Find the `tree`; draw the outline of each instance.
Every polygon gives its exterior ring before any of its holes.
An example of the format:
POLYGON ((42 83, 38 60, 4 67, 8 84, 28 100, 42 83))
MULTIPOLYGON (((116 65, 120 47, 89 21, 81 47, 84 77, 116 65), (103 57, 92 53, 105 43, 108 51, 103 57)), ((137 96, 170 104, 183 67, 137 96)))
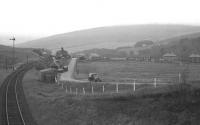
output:
POLYGON ((134 51, 130 51, 129 54, 129 56, 133 57, 134 55, 134 51))
POLYGON ((68 52, 69 51, 64 50, 64 48, 62 46, 61 50, 57 51, 56 54, 56 58, 59 59, 63 57, 66 58, 70 58, 71 57, 68 52))

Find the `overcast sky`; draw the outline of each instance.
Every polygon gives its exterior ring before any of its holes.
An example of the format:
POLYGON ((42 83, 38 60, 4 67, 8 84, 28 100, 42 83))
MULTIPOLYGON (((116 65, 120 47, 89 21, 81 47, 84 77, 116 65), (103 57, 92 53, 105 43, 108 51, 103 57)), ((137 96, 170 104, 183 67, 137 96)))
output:
POLYGON ((115 25, 143 24, 154 23, 176 23, 185 24, 200 25, 200 6, 199 8, 200 3, 199 0, 0 0, 0 34, 24 35, 39 36, 44 36, 67 32, 88 28, 115 25))

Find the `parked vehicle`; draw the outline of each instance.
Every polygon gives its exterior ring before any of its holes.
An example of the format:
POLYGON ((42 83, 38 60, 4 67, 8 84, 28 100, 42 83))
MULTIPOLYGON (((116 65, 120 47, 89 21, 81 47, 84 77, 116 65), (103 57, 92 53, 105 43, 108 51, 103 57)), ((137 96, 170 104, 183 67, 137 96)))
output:
POLYGON ((68 66, 63 66, 64 71, 68 71, 68 66))
POLYGON ((102 81, 99 77, 97 73, 89 73, 88 78, 89 81, 98 82, 102 82, 102 81))
POLYGON ((60 68, 56 70, 58 71, 56 72, 60 73, 64 73, 65 72, 63 68, 60 68))

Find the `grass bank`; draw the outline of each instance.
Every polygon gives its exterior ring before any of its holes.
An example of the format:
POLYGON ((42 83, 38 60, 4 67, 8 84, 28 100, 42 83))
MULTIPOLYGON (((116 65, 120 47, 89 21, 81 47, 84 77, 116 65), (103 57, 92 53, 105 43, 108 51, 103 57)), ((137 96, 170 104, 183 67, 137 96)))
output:
POLYGON ((7 70, 7 71, 4 69, 0 69, 0 87, 6 77, 7 76, 13 71, 11 70, 7 70))
POLYGON ((27 99, 34 117, 37 121, 39 125, 95 125, 200 125, 200 90, 193 87, 189 85, 178 85, 170 86, 160 87, 152 90, 148 88, 149 92, 145 89, 139 93, 143 94, 134 95, 130 94, 113 96, 114 95, 98 96, 77 96, 65 93, 65 90, 56 84, 49 84, 43 83, 38 81, 38 73, 34 70, 27 73, 23 81, 24 88, 27 99))

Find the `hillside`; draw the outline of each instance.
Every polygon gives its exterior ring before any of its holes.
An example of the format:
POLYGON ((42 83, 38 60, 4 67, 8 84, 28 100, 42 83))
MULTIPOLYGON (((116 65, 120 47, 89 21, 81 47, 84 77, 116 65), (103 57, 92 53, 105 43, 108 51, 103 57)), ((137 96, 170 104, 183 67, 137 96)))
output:
MULTIPOLYGON (((27 55, 29 59, 36 58, 36 56, 32 51, 32 49, 26 48, 16 48, 15 51, 16 62, 21 62, 26 60, 27 59, 27 55)), ((0 64, 1 66, 5 64, 6 58, 7 58, 8 63, 11 64, 12 62, 12 56, 13 48, 9 46, 0 45, 0 64)))
POLYGON ((168 42, 170 43, 161 45, 153 46, 153 47, 149 49, 143 50, 139 53, 142 55, 151 56, 159 57, 157 56, 162 56, 164 53, 171 52, 175 53, 179 58, 186 59, 189 55, 193 53, 198 54, 200 54, 200 34, 199 37, 193 37, 195 38, 188 37, 184 37, 180 39, 172 39, 175 41, 170 41, 168 42))
POLYGON ((164 40, 159 41, 158 44, 164 44, 171 43, 171 44, 175 43, 175 44, 181 40, 182 39, 190 39, 200 37, 200 32, 194 32, 196 33, 191 33, 178 36, 169 38, 164 40))
POLYGON ((77 31, 68 33, 60 34, 52 36, 27 42, 26 43, 18 44, 19 47, 25 47, 46 48, 56 50, 60 48, 61 46, 67 49, 71 52, 90 49, 95 48, 106 48, 111 49, 123 46, 133 46, 137 41, 146 40, 146 39, 151 40, 155 42, 160 41, 174 37, 180 36, 186 34, 194 33, 196 32, 200 32, 200 27, 198 26, 175 25, 174 25, 129 25, 125 26, 119 26, 103 27, 84 30, 77 31))

